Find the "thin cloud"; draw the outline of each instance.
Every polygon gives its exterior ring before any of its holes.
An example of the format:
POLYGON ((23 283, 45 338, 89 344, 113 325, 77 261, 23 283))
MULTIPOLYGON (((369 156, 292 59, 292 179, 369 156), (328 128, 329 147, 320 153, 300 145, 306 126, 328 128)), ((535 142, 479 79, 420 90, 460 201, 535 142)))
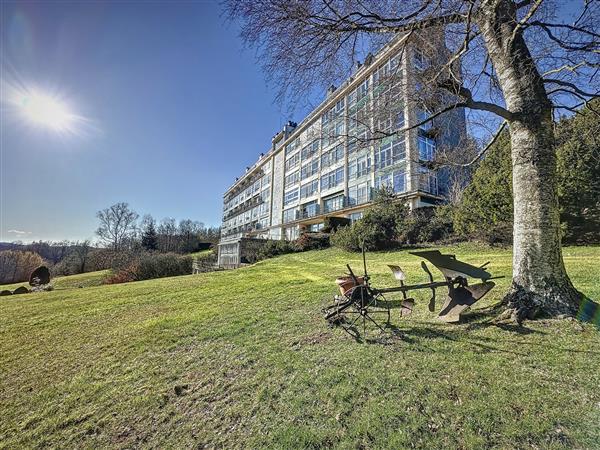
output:
POLYGON ((7 233, 18 235, 20 235, 19 236, 32 234, 32 232, 30 231, 25 231, 13 229, 12 230, 8 230, 7 233))

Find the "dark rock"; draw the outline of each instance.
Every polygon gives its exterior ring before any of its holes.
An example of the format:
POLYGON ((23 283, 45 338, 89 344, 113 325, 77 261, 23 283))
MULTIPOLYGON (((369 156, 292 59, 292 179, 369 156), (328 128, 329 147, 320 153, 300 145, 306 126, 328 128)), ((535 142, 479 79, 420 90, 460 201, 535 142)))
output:
POLYGON ((50 272, 47 266, 40 266, 34 270, 31 274, 29 280, 29 284, 32 286, 36 286, 48 284, 50 281, 50 272))
POLYGON ((13 295, 24 294, 26 294, 30 292, 29 289, 24 286, 21 286, 19 287, 13 291, 13 295))
POLYGON ((1 291, 0 292, 0 296, 3 296, 12 295, 12 292, 9 290, 3 290, 1 291))

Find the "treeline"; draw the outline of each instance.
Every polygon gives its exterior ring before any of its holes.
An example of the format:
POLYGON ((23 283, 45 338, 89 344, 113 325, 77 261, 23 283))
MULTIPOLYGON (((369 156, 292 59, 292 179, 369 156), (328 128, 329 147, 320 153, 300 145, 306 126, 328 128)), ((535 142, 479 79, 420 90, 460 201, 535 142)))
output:
POLYGON ((112 269, 115 274, 122 272, 113 282, 120 279, 136 280, 176 274, 191 273, 191 258, 183 258, 179 256, 203 250, 209 249, 217 243, 220 235, 220 227, 206 227, 202 222, 185 219, 178 221, 169 217, 158 222, 150 215, 144 215, 140 221, 138 213, 131 209, 127 203, 118 203, 98 212, 99 226, 96 232, 99 240, 93 244, 90 240, 51 242, 40 241, 28 244, 18 243, 0 243, 0 284, 27 281, 32 270, 43 264, 49 266, 53 276, 70 275, 100 270, 112 269))
POLYGON ((139 214, 130 208, 127 203, 120 202, 96 213, 100 223, 96 233, 102 246, 117 251, 142 249, 150 251, 185 253, 190 253, 209 248, 213 244, 217 243, 220 235, 220 227, 206 227, 202 222, 186 219, 180 220, 178 224, 174 218, 166 218, 159 222, 148 214, 139 221, 139 214))

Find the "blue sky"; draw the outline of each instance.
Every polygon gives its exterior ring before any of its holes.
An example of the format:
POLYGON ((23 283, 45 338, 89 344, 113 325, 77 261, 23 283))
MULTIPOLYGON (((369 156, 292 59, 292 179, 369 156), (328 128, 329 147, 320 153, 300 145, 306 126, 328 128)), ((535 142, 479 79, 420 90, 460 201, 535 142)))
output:
POLYGON ((235 27, 223 22, 218 2, 121 3, 95 2, 3 2, 1 6, 1 69, 5 96, 7 83, 31 86, 60 95, 73 111, 89 120, 77 135, 67 136, 27 125, 3 106, 1 138, 1 206, 0 241, 93 238, 97 224, 95 212, 118 201, 127 201, 139 214, 150 213, 158 219, 165 217, 189 218, 213 225, 220 225, 222 193, 245 168, 270 147, 270 138, 289 117, 273 104, 274 93, 269 90, 252 51, 243 49, 235 27))

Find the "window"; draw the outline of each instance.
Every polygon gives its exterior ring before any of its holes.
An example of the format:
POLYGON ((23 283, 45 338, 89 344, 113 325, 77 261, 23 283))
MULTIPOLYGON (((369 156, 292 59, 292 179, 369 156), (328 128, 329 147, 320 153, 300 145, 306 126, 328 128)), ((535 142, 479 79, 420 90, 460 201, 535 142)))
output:
POLYGON ((314 160, 302 166, 301 171, 301 179, 303 180, 317 173, 319 169, 319 159, 314 159, 314 160))
POLYGON ((419 49, 415 49, 414 54, 414 63, 415 67, 419 70, 425 70, 430 64, 430 59, 419 49))
POLYGON ((298 226, 294 226, 292 227, 286 228, 285 231, 286 240, 294 240, 298 238, 299 236, 299 228, 298 226))
POLYGON ((286 160, 285 164, 285 168, 286 172, 294 168, 299 165, 300 159, 300 153, 298 152, 292 156, 288 159, 286 160))
POLYGON ((283 211, 283 223, 288 223, 297 219, 298 214, 297 213, 298 209, 296 208, 291 208, 283 211))
POLYGON ((318 152, 319 148, 319 142, 320 141, 316 140, 304 147, 301 152, 302 158, 302 160, 305 160, 313 156, 314 154, 318 152))
POLYGON ((288 205, 289 204, 297 201, 299 197, 299 191, 298 187, 286 192, 284 194, 284 205, 288 205))
POLYGON ((345 129, 344 121, 342 120, 338 120, 335 125, 335 136, 336 138, 344 135, 344 127, 345 129))
POLYGON ((300 197, 303 199, 315 194, 318 190, 318 184, 319 180, 317 179, 309 183, 301 186, 300 191, 300 197))
POLYGON ((321 177, 321 189, 323 190, 327 189, 332 188, 340 184, 344 181, 344 169, 345 168, 341 167, 337 169, 330 172, 326 174, 321 177))
POLYGON ((420 160, 429 161, 433 160, 435 152, 436 145, 434 140, 428 137, 424 136, 418 136, 418 140, 419 156, 420 160))
POLYGON ((344 208, 344 195, 334 197, 330 198, 323 201, 323 205, 324 213, 326 213, 336 211, 344 208))
POLYGON ((285 185, 286 187, 290 186, 299 182, 300 178, 300 171, 295 171, 285 177, 285 185))
POLYGON ((366 97, 368 95, 369 87, 369 80, 367 77, 360 85, 357 90, 357 101, 359 101, 366 97))
POLYGON ((323 229, 324 225, 322 222, 317 224, 312 224, 308 226, 308 231, 311 232, 317 232, 323 229))
POLYGON ((352 223, 356 222, 358 220, 362 219, 363 215, 363 214, 362 210, 361 212, 356 212, 349 215, 348 217, 352 223))
POLYGON ((370 170, 371 166, 371 160, 370 155, 366 155, 355 159, 349 163, 348 169, 349 171, 348 176, 349 180, 350 180, 364 176, 368 174, 370 170))
POLYGON ((344 156, 344 149, 343 144, 340 144, 335 147, 329 151, 324 153, 321 157, 321 169, 328 167, 333 164, 337 162, 342 160, 344 156))
POLYGON ((365 182, 354 186, 349 187, 348 203, 353 206, 365 203, 370 201, 372 196, 371 191, 370 182, 365 182))
POLYGON ((312 202, 302 206, 301 211, 301 217, 304 218, 308 218, 313 217, 319 214, 319 204, 315 201, 313 202, 312 202))
POLYGON ((406 189, 406 173, 402 170, 398 170, 390 173, 388 173, 375 178, 375 188, 378 189, 385 187, 391 188, 395 193, 404 192, 406 189))
MULTIPOLYGON (((427 110, 417 109, 416 113, 417 119, 417 123, 421 123, 429 118, 431 114, 427 110)), ((419 130, 427 131, 431 129, 433 125, 431 120, 419 126, 419 130)))
POLYGON ((403 139, 394 138, 394 139, 385 140, 375 151, 375 169, 381 169, 399 162, 406 158, 406 153, 403 139))
POLYGON ((336 104, 333 110, 335 115, 338 116, 344 111, 344 98, 341 98, 336 104))

